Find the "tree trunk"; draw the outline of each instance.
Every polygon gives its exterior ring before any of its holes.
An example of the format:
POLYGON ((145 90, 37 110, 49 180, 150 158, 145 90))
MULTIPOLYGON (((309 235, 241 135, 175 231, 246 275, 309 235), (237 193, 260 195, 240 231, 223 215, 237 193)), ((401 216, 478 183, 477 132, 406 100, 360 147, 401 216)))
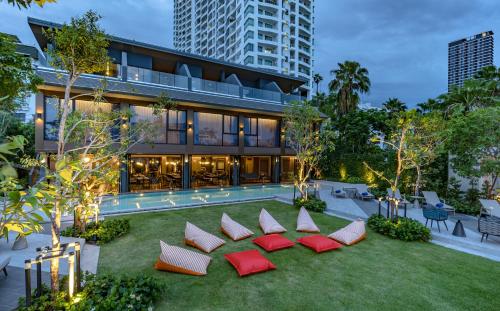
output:
MULTIPOLYGON (((59 205, 59 201, 55 201, 55 208, 53 217, 51 230, 52 236, 52 248, 55 254, 60 248, 60 237, 61 215, 61 210, 59 205)), ((50 263, 51 287, 52 293, 56 293, 59 289, 59 258, 53 258, 50 263)))

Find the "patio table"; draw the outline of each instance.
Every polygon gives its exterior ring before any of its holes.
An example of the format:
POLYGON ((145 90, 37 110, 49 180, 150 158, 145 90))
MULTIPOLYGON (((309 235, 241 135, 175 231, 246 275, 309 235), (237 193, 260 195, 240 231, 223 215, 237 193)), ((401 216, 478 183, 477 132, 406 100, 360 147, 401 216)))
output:
POLYGON ((425 198, 422 196, 410 196, 408 197, 414 199, 413 206, 414 204, 415 208, 420 208, 420 205, 419 200, 421 200, 425 198))
POLYGON ((357 188, 355 187, 343 187, 343 190, 346 192, 347 196, 347 197, 351 198, 355 198, 355 195, 357 191, 357 188))

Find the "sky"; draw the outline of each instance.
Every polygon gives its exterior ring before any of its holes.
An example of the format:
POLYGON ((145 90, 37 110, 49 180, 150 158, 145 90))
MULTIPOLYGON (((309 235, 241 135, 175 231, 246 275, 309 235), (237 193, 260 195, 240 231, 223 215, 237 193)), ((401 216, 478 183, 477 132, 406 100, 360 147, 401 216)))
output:
MULTIPOLYGON (((492 29, 497 38, 500 34, 500 0, 315 0, 315 71, 325 77, 320 86, 324 91, 332 77, 330 71, 336 68, 338 63, 347 60, 357 61, 368 70, 372 86, 370 92, 362 97, 363 102, 378 106, 391 97, 398 97, 410 107, 445 92, 447 88, 447 46, 449 42, 492 29)), ((35 45, 35 40, 25 20, 29 16, 61 23, 70 21, 71 16, 80 15, 90 9, 97 11, 102 17, 101 25, 107 33, 144 42, 173 48, 173 0, 59 0, 54 4, 48 4, 41 8, 35 6, 26 10, 8 5, 6 0, 0 0, 0 31, 17 35, 23 43, 35 45)), ((496 52, 495 65, 499 65, 500 56, 496 52)))

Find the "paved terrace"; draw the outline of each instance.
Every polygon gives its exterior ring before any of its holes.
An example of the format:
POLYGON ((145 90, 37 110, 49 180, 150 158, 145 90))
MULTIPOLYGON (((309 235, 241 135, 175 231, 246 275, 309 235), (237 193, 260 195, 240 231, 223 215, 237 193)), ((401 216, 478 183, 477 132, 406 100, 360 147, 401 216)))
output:
MULTIPOLYGON (((457 213, 456 215, 450 215, 447 223, 449 232, 441 223, 441 232, 439 232, 436 223, 431 230, 432 236, 431 242, 445 247, 487 258, 500 262, 500 237, 491 236, 481 244, 481 235, 477 230, 477 218, 472 216, 457 213), (462 221, 466 233, 466 237, 457 237, 452 235, 453 229, 458 220, 462 221)), ((378 212, 378 201, 374 200, 365 201, 347 198, 336 198, 331 195, 331 190, 334 183, 326 181, 319 181, 320 187, 319 193, 321 199, 327 203, 327 209, 325 213, 349 220, 354 220, 359 218, 367 220, 369 216, 378 212)), ((422 214, 422 209, 413 207, 413 205, 407 205, 407 216, 425 224, 425 219, 422 214)), ((277 199, 290 203, 292 199, 292 195, 282 195, 277 199)), ((381 209, 383 216, 387 212, 386 207, 386 203, 382 202, 381 209)), ((404 210, 400 207, 400 216, 404 210)))

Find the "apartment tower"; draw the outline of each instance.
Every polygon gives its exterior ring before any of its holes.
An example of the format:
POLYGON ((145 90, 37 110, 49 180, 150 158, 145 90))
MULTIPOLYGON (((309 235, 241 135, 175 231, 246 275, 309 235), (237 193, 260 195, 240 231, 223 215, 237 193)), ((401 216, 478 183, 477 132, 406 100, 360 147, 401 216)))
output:
POLYGON ((314 0, 174 0, 174 47, 178 50, 217 59, 268 70, 284 74, 308 79, 309 83, 301 87, 298 91, 303 95, 308 94, 311 87, 314 62, 314 0))
POLYGON ((493 65, 493 31, 486 31, 467 38, 465 38, 448 43, 448 86, 449 90, 453 86, 462 86, 464 81, 473 77, 481 68, 493 65))

